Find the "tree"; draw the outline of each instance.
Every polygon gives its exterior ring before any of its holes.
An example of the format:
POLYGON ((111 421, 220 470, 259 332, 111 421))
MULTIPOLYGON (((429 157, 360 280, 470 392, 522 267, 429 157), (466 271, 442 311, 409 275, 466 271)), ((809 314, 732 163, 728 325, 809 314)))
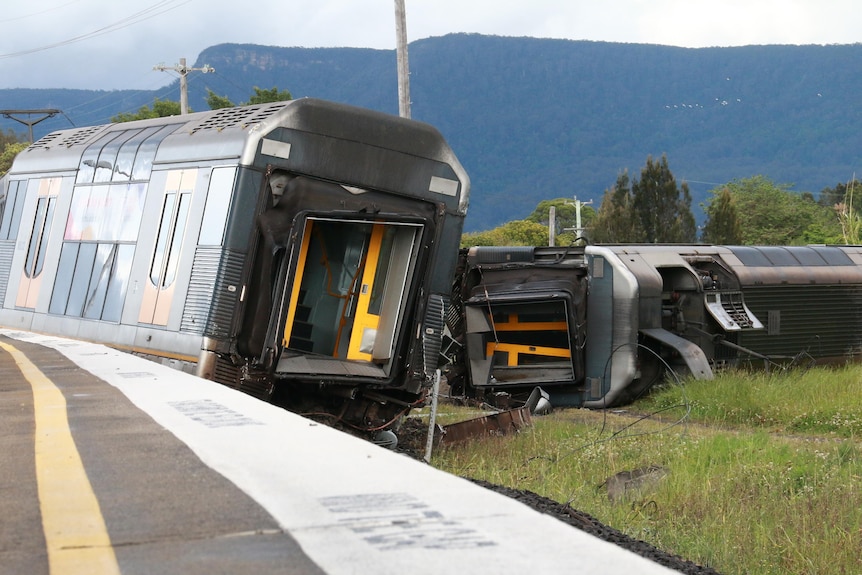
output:
POLYGON ((210 109, 213 110, 234 107, 235 105, 230 99, 225 96, 220 96, 214 93, 211 89, 207 88, 207 93, 206 102, 210 109))
POLYGON ((654 162, 651 157, 647 157, 647 163, 641 172, 641 178, 632 183, 633 208, 644 235, 642 240, 650 243, 688 243, 696 241, 696 227, 694 217, 691 211, 691 196, 687 185, 684 181, 679 188, 669 168, 667 158, 664 154, 660 161, 654 162))
POLYGON ((470 233, 464 234, 461 239, 461 247, 480 246, 543 246, 548 245, 548 227, 535 222, 521 220, 509 222, 489 231, 470 233))
POLYGON ((248 105, 293 100, 292 96, 290 92, 286 90, 279 90, 275 87, 269 90, 261 89, 255 85, 253 94, 247 103, 248 105))
POLYGON ((787 185, 779 185, 764 176, 760 175, 745 179, 732 181, 724 186, 732 194, 736 209, 741 232, 741 243, 748 245, 803 245, 807 243, 834 243, 841 242, 841 230, 833 208, 819 205, 810 194, 806 195, 792 192, 787 185))
POLYGON ((8 129, 4 132, 0 130, 0 152, 8 145, 17 143, 22 142, 28 142, 28 134, 16 134, 12 129, 8 129))
MULTIPOLYGON (((544 200, 539 203, 533 213, 527 217, 526 221, 537 223, 548 229, 550 222, 549 214, 551 206, 555 208, 555 245, 569 245, 579 238, 575 230, 577 226, 577 209, 574 201, 566 198, 558 198, 553 200, 544 200)), ((582 204, 581 213, 581 224, 582 228, 588 228, 596 218, 596 211, 592 207, 582 204)), ((584 235, 583 230, 580 235, 584 235)))
POLYGON ((181 106, 180 102, 155 98, 152 109, 146 105, 142 106, 136 113, 121 113, 111 118, 111 122, 127 122, 137 120, 172 116, 181 114, 181 106))
POLYGON ((702 241, 706 243, 732 245, 736 245, 742 242, 742 232, 733 195, 726 186, 717 191, 713 190, 713 196, 704 208, 707 218, 704 227, 702 241))
POLYGON ((690 243, 696 241, 696 225, 691 209, 691 196, 686 182, 678 186, 668 166, 667 158, 664 154, 660 161, 653 161, 652 156, 648 157, 646 166, 641 170, 641 179, 630 182, 627 171, 619 175, 613 190, 606 190, 590 237, 598 242, 690 243))
MULTIPOLYGON (((254 86, 254 93, 246 103, 239 105, 250 105, 292 100, 292 96, 290 92, 286 90, 279 90, 276 86, 268 90, 254 86)), ((211 110, 233 107, 237 105, 225 96, 220 96, 216 94, 208 88, 206 101, 211 110)))
POLYGON ((19 153, 27 148, 29 144, 26 142, 15 142, 13 143, 7 143, 0 154, 0 176, 4 175, 10 169, 15 158, 19 153))
POLYGON ((597 215, 589 232, 589 236, 594 242, 603 243, 637 242, 642 241, 643 235, 633 209, 633 198, 628 174, 626 170, 619 175, 613 188, 605 191, 597 215))

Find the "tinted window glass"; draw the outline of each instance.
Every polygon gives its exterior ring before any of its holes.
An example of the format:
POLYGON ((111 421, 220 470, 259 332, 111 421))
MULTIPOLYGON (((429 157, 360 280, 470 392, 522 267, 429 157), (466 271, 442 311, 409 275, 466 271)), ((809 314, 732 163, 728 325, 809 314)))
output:
POLYGON ((212 172, 207 196, 207 200, 198 243, 202 245, 222 245, 227 215, 231 200, 236 169, 232 168, 216 168, 212 172))
POLYGON ((96 254, 97 245, 92 243, 81 244, 69 293, 68 302, 66 308, 66 315, 81 316, 85 303, 96 254))
POLYGON ((103 320, 108 321, 119 322, 121 318, 123 304, 127 289, 134 250, 134 245, 119 245, 117 251, 108 286, 102 316, 103 320))
POLYGON ((56 278, 49 309, 49 312, 53 314, 65 314, 69 294, 75 269, 79 247, 79 243, 71 243, 65 242, 62 248, 56 278))
POLYGON ((92 319, 98 319, 101 317, 109 282, 111 275, 115 252, 117 247, 117 244, 99 244, 97 249, 90 280, 83 312, 84 317, 92 319))

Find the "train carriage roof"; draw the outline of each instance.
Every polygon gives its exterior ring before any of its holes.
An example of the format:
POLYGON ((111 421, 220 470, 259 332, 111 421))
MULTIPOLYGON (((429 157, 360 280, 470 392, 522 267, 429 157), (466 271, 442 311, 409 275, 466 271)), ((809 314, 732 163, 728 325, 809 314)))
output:
POLYGON ((460 204, 465 211, 469 189, 469 178, 439 131, 425 123, 347 105, 309 98, 228 108, 177 116, 77 128, 53 132, 35 142, 18 155, 10 172, 14 174, 69 171, 77 169, 85 152, 90 145, 113 132, 163 126, 175 126, 175 130, 161 141, 153 164, 167 164, 188 161, 237 161, 243 165, 252 165, 257 157, 260 141, 280 128, 348 142, 362 143, 381 150, 392 150, 403 156, 432 160, 450 166, 460 184, 460 204))

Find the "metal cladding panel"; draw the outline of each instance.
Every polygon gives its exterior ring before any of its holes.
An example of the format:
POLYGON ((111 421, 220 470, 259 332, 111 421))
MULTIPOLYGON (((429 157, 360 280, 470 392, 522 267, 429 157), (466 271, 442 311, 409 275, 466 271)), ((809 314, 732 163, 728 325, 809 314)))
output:
POLYGON ((10 271, 14 254, 15 242, 13 241, 4 241, 0 243, 0 308, 2 308, 5 298, 10 275, 10 271))
POLYGON ((804 352, 816 358, 840 358, 858 354, 862 347, 862 284, 846 285, 798 285, 746 287, 745 292, 746 303, 753 313, 766 324, 766 330, 740 333, 739 344, 763 355, 791 357, 804 352))
POLYGON ((584 405, 588 407, 605 407, 613 404, 616 399, 632 381, 636 373, 637 337, 639 324, 637 279, 612 251, 604 247, 588 246, 586 250, 590 274, 587 308, 586 373, 588 384, 592 381, 599 381, 601 393, 597 398, 594 393, 584 405))
POLYGON ((228 251, 224 251, 220 248, 197 248, 182 318, 181 331, 187 331, 217 338, 229 337, 234 312, 241 288, 240 284, 245 254, 228 251))

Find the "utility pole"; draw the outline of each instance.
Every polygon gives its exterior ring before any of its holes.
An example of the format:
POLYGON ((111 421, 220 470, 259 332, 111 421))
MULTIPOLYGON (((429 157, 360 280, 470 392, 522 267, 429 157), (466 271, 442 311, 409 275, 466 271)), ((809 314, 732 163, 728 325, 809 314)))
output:
POLYGON ((181 104, 181 115, 189 114, 188 105, 187 74, 193 71, 199 71, 205 73, 215 72, 215 69, 208 65, 198 68, 192 68, 186 67, 186 58, 180 58, 179 64, 172 67, 168 67, 163 64, 154 67, 153 69, 159 71, 172 71, 177 72, 180 76, 181 104))
POLYGON ((411 118, 410 104, 409 83, 409 71, 407 41, 405 0, 395 0, 396 27, 397 47, 396 45, 397 66, 398 86, 399 108, 399 116, 406 118, 411 118))
POLYGON ((19 110, 0 110, 0 115, 16 121, 28 126, 30 143, 32 144, 34 140, 33 133, 33 126, 46 119, 53 117, 54 115, 62 113, 59 109, 29 109, 19 110), (31 119, 30 116, 34 114, 42 116, 36 119, 31 119), (27 115, 26 119, 16 117, 14 116, 23 114, 27 115))
POLYGON ((566 228, 566 231, 572 230, 575 231, 576 239, 580 237, 583 230, 581 219, 581 210, 582 206, 593 204, 592 200, 585 202, 578 201, 577 196, 574 196, 575 203, 570 205, 574 205, 576 208, 576 228, 566 228))

